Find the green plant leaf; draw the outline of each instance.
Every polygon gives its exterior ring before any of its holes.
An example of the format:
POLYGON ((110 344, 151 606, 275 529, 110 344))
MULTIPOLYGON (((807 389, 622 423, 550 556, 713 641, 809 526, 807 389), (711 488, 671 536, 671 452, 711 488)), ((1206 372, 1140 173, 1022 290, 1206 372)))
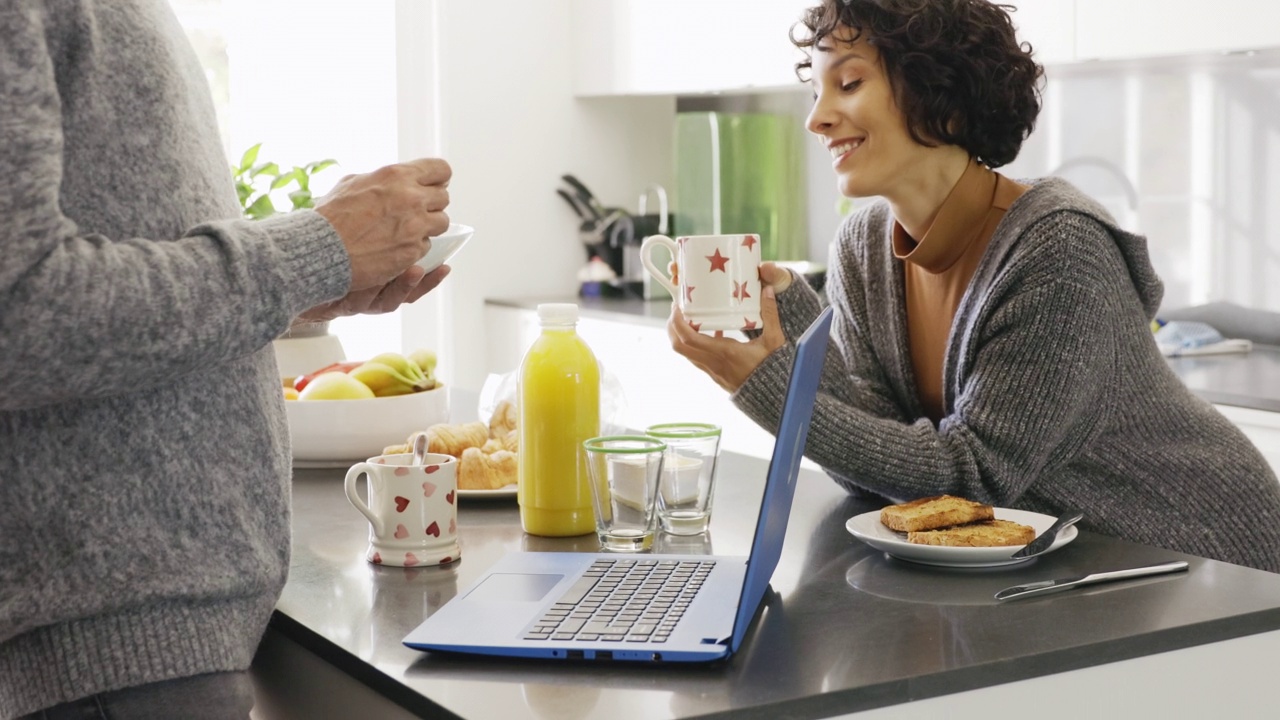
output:
POLYGON ((307 190, 301 189, 287 194, 293 205, 294 210, 313 207, 312 200, 312 194, 307 190))
POLYGON ((271 189, 274 190, 283 187, 291 182, 299 180, 301 173, 297 167, 287 173, 279 174, 271 184, 271 189))
POLYGON ((274 206, 269 197, 264 194, 252 203, 246 210, 246 214, 253 219, 261 219, 273 215, 276 211, 274 206))
POLYGON ((260 175, 278 176, 280 172, 279 166, 273 162, 265 162, 254 167, 251 172, 251 176, 255 178, 260 175))
POLYGON ((313 175, 329 167, 337 164, 335 160, 331 159, 324 159, 326 160, 312 162, 307 164, 306 169, 313 175))
POLYGON ((296 180, 301 190, 309 190, 309 175, 307 169, 303 167, 294 166, 293 171, 296 175, 296 180))
POLYGON ((236 189, 239 201, 243 208, 244 206, 245 208, 247 199, 253 194, 253 188, 244 182, 236 181, 236 189))
POLYGON ((258 143, 249 148, 242 156, 239 168, 241 172, 247 171, 256 161, 262 143, 258 143))

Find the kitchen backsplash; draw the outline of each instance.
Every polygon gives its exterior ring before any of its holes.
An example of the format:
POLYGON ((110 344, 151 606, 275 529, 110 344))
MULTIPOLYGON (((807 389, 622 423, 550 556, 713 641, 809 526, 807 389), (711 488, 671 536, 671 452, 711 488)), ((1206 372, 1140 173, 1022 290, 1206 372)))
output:
MULTIPOLYGON (((1148 236, 1153 261, 1166 286, 1166 309, 1224 300, 1255 308, 1280 312, 1280 214, 1280 49, 1246 54, 1183 57, 1135 62, 1094 62, 1048 67, 1042 113, 1018 160, 1000 171, 1014 178, 1056 175, 1072 182, 1106 206, 1122 226, 1148 236)), ((840 221, 839 200, 826 149, 807 139, 807 186, 810 259, 825 261, 827 245, 840 221)), ((681 98, 678 110, 791 112, 804 119, 811 100, 806 90, 768 95, 681 98)))

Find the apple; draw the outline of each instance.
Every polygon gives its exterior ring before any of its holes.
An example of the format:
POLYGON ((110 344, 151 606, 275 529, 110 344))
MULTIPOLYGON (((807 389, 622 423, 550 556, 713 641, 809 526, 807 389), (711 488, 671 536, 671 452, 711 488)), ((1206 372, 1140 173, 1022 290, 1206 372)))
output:
POLYGON ((319 375, 312 379, 299 394, 299 400, 337 400, 370 399, 375 397, 373 391, 367 386, 344 372, 330 371, 319 375))

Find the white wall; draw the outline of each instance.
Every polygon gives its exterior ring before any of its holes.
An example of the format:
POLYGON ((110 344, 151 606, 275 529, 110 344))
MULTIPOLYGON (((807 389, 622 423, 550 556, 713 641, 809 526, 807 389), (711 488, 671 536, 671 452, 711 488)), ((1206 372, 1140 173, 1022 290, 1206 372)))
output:
MULTIPOLYGON (((576 233, 578 220, 554 191, 563 173, 571 172, 591 187, 605 204, 632 207, 648 182, 670 184, 672 168, 672 131, 675 107, 672 97, 575 99, 573 95, 573 57, 567 35, 573 27, 569 0, 493 0, 481 3, 464 0, 427 0, 430 12, 403 7, 413 0, 401 0, 402 17, 439 37, 433 59, 418 54, 404 70, 421 76, 420 93, 438 93, 434 131, 439 152, 454 168, 449 216, 477 229, 471 242, 450 263, 454 271, 444 287, 404 313, 403 345, 433 345, 442 349, 441 377, 458 385, 479 390, 484 379, 485 340, 483 300, 493 297, 572 295, 577 291, 576 271, 587 260, 576 233), (429 87, 433 66, 437 86, 429 87)), ((434 118, 405 116, 403 108, 423 105, 421 97, 402 96, 402 122, 430 123, 434 118)), ((424 128, 416 142, 429 146, 433 132, 424 128)))
POLYGON ((441 355, 441 375, 446 381, 478 390, 484 378, 483 301, 490 297, 574 295, 577 269, 586 258, 576 234, 578 221, 554 191, 563 173, 572 172, 593 188, 607 205, 632 207, 648 182, 672 183, 673 97, 574 99, 573 60, 568 34, 575 30, 569 0, 497 0, 481 3, 463 0, 219 0, 209 6, 221 17, 206 21, 226 37, 229 96, 227 147, 233 159, 253 143, 263 142, 262 157, 287 166, 333 156, 342 164, 318 176, 313 189, 323 193, 345 173, 365 172, 388 163, 429 155, 447 158, 453 166, 451 217, 477 228, 471 243, 451 263, 455 272, 445 285, 413 306, 392 315, 343 319, 332 324, 349 357, 358 358, 386 350, 436 349, 441 355))
MULTIPOLYGON (((316 197, 328 191, 344 174, 366 172, 397 161, 395 6, 391 0, 221 0, 222 31, 227 43, 228 91, 228 155, 237 162, 245 149, 262 142, 259 160, 277 162, 283 168, 332 157, 340 163, 316 175, 311 189, 316 197)), ((332 323, 331 331, 341 338, 347 357, 356 359, 401 349, 402 341, 398 315, 344 318, 332 323)), ((290 206, 286 197, 275 197, 277 210, 287 210, 290 206)))

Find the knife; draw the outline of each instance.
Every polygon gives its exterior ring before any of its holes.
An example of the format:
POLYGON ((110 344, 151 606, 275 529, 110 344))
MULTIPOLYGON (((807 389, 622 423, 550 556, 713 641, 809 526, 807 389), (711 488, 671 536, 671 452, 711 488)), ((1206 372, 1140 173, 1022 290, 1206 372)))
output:
POLYGON ((590 190, 572 174, 564 174, 561 179, 571 186, 574 190, 578 199, 590 212, 593 217, 597 220, 602 220, 606 217, 606 213, 602 205, 590 190))
POLYGON ((996 600, 1003 601, 1053 593, 1081 586, 1123 579, 1177 572, 1187 570, 1189 564, 1185 561, 1173 561, 1160 564, 1122 570, 1103 572, 1076 577, 1044 581, 1009 587, 994 594, 996 600))
POLYGON ((1029 558, 1047 551, 1056 540, 1061 531, 1079 521, 1084 516, 1081 511, 1076 510, 1067 512, 1061 516, 1044 532, 1035 538, 1029 543, 1011 555, 1011 559, 1020 559, 1029 558))
POLYGON ((590 220, 592 216, 591 212, 585 208, 577 198, 564 189, 557 188, 556 192, 566 201, 578 216, 581 220, 590 220))

